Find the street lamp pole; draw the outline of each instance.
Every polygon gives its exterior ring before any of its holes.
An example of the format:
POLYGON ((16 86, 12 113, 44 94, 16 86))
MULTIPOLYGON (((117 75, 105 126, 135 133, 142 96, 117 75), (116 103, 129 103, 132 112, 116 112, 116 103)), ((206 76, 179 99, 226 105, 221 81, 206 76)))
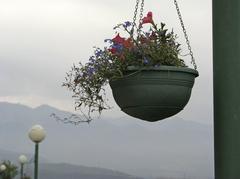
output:
POLYGON ((24 155, 20 155, 19 158, 20 168, 21 166, 20 171, 20 179, 23 179, 24 168, 24 164, 28 163, 27 162, 27 157, 24 155))
POLYGON ((35 147, 34 162, 34 179, 38 179, 38 163, 39 147, 39 143, 43 141, 45 139, 46 135, 45 131, 42 126, 38 125, 36 125, 32 127, 29 132, 29 138, 35 143, 35 147))
POLYGON ((34 162, 35 166, 34 171, 34 179, 37 179, 38 177, 38 162, 39 148, 39 143, 35 143, 35 153, 34 162))
POLYGON ((23 179, 23 170, 24 164, 21 163, 20 166, 21 167, 20 170, 20 179, 23 179))
POLYGON ((240 132, 240 102, 239 98, 240 84, 240 77, 239 73, 240 69, 240 36, 239 38, 240 30, 240 0, 212 0, 213 10, 213 61, 214 95, 214 130, 215 152, 215 179, 240 179, 240 138, 239 140, 240 132))

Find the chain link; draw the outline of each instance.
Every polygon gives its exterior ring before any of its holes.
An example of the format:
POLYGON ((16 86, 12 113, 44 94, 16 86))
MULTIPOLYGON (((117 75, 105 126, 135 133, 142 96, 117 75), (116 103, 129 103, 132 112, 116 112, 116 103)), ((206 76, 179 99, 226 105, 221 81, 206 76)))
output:
MULTIPOLYGON (((190 43, 187 33, 182 17, 177 1, 178 0, 174 0, 174 3, 176 7, 177 12, 180 22, 184 35, 188 48, 188 49, 190 53, 191 58, 191 62, 193 65, 195 70, 197 70, 197 67, 193 53, 190 43)), ((139 0, 136 0, 136 4, 134 14, 133 20, 133 24, 131 32, 131 37, 133 37, 134 31, 135 26, 137 28, 137 32, 139 35, 140 31, 140 27, 141 21, 143 17, 144 5, 144 0, 141 0, 140 14, 139 17, 139 26, 136 25, 137 14, 138 12, 139 2, 140 4, 139 0)))
POLYGON ((188 48, 189 51, 191 56, 191 62, 193 65, 195 70, 197 70, 197 66, 195 60, 192 50, 189 39, 187 33, 186 29, 184 25, 181 13, 178 5, 177 0, 174 0, 174 3, 176 7, 177 12, 181 25, 185 38, 188 48))
POLYGON ((138 35, 139 35, 141 27, 142 20, 143 16, 144 6, 144 0, 142 0, 141 3, 140 13, 139 18, 139 23, 137 31, 138 35))
POLYGON ((138 11, 140 1, 138 0, 136 0, 136 4, 134 14, 133 21, 133 25, 131 31, 131 36, 132 38, 134 34, 134 30, 135 26, 137 28, 136 30, 139 35, 140 32, 140 24, 143 17, 144 5, 144 0, 141 0, 140 9, 139 21, 139 25, 136 24, 136 22, 138 11))
POLYGON ((133 18, 133 23, 131 31, 131 37, 133 37, 134 33, 134 29, 137 25, 136 26, 136 21, 138 10, 139 4, 139 0, 136 0, 136 4, 133 18))

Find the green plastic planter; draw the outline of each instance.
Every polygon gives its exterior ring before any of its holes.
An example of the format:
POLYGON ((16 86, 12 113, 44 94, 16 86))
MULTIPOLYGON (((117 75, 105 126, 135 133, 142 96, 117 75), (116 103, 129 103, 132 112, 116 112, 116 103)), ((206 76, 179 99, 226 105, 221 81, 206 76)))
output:
POLYGON ((195 78, 198 77, 198 71, 186 67, 165 66, 146 68, 128 67, 124 77, 119 79, 110 81, 110 85, 112 89, 113 96, 117 104, 118 104, 122 111, 129 115, 146 121, 153 122, 161 120, 167 118, 176 114, 181 111, 185 107, 189 100, 191 95, 191 91, 194 84, 195 78))

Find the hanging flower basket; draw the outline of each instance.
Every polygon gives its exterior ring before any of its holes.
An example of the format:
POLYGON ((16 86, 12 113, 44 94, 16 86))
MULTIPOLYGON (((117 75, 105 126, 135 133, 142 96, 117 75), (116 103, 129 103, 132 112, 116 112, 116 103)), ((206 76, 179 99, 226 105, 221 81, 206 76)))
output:
POLYGON ((194 83, 195 77, 199 76, 198 75, 198 71, 192 69, 184 67, 164 66, 158 67, 150 67, 146 68, 130 67, 126 70, 123 78, 117 79, 110 81, 110 85, 112 89, 113 95, 116 102, 123 112, 127 113, 129 115, 146 121, 153 122, 167 118, 176 114, 182 110, 188 102, 191 95, 191 91, 194 83))
MULTIPOLYGON (((135 22, 136 18, 136 11, 135 13, 134 22, 125 22, 117 25, 113 30, 117 30, 114 38, 104 40, 109 45, 102 49, 96 47, 94 53, 89 59, 89 63, 74 65, 71 70, 67 75, 66 80, 63 85, 73 92, 73 98, 75 98, 76 109, 87 109, 87 114, 83 113, 87 123, 92 120, 92 113, 97 112, 100 114, 103 110, 111 108, 107 104, 105 86, 110 84, 115 101, 124 112, 134 117, 151 122, 161 120, 176 114, 184 108, 190 98, 191 92, 195 79, 198 75, 190 46, 189 45, 190 53, 195 70, 187 67, 183 59, 180 58, 181 54, 180 44, 176 42, 177 37, 172 30, 169 33, 162 22, 159 27, 153 20, 152 12, 148 12, 147 16, 141 18, 138 27, 135 22), (120 29, 127 33, 129 37, 122 37, 119 32, 120 29)), ((141 8, 140 12, 144 11, 141 8)))

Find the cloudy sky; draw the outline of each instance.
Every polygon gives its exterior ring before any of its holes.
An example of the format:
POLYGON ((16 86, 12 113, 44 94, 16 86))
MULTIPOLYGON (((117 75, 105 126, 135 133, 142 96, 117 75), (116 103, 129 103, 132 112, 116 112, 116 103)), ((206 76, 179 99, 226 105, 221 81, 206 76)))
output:
MULTIPOLYGON (((0 97, 0 101, 5 101, 25 104, 29 106, 35 107, 42 104, 48 104, 66 110, 73 111, 73 101, 71 98, 71 93, 60 86, 64 80, 65 74, 70 68, 72 64, 80 61, 85 62, 93 51, 92 46, 98 46, 102 47, 104 44, 103 40, 114 36, 113 26, 120 22, 132 19, 133 9, 135 4, 134 0, 124 0, 118 1, 106 0, 13 0, 0 0, 0 97)), ((200 74, 196 81, 193 91, 192 97, 187 107, 178 116, 187 120, 195 120, 199 122, 212 123, 212 68, 211 13, 211 1, 207 0, 198 1, 186 0, 179 0, 179 3, 187 30, 195 56, 200 74)), ((145 12, 152 11, 156 22, 165 22, 168 28, 173 28, 175 32, 179 35, 179 40, 183 45, 183 54, 187 52, 180 24, 178 20, 173 1, 161 0, 146 0, 145 5, 145 12)), ((104 113, 105 115, 121 117, 125 115, 119 109, 113 101, 109 90, 108 96, 114 109, 104 113)), ((190 58, 185 58, 188 63, 190 58)))

